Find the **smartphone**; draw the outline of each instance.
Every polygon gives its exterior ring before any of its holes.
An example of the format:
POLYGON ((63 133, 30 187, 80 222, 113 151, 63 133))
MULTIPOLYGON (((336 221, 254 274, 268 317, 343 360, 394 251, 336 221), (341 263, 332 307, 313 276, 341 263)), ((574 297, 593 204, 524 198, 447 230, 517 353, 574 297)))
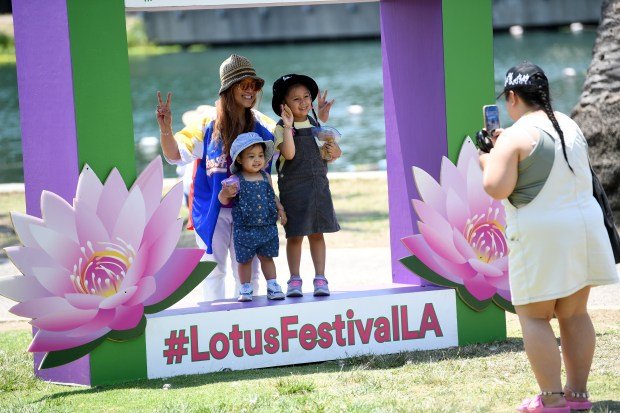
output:
POLYGON ((490 134, 496 129, 500 129, 499 111, 497 105, 484 105, 483 108, 483 115, 485 128, 490 134))

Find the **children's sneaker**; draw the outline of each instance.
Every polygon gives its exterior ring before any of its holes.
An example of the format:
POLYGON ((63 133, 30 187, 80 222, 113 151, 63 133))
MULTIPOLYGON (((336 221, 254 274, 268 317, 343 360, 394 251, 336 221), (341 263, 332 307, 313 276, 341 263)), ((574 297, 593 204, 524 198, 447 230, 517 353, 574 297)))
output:
POLYGON ((267 298, 270 300, 280 300, 285 298, 285 295, 282 290, 280 285, 276 282, 274 280, 273 284, 268 282, 267 287, 267 298))
POLYGON ((314 289, 314 296, 329 296, 330 294, 329 288, 328 285, 328 281, 323 277, 315 277, 313 281, 314 289))
POLYGON ((291 277, 287 283, 287 291, 286 296, 289 297, 301 297, 303 296, 302 289, 302 279, 299 277, 291 277))
POLYGON ((240 294, 238 298, 239 303, 240 302, 247 302, 252 301, 253 289, 251 283, 243 283, 240 288, 240 294))

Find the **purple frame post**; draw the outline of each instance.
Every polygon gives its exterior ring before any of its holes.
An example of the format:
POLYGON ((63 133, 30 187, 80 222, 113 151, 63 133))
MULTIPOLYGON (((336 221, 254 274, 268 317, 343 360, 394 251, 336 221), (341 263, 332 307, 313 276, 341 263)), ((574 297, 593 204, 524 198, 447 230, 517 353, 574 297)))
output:
MULTIPOLYGON (((40 217, 40 195, 43 190, 50 190, 72 203, 79 174, 70 43, 66 0, 13 0, 13 18, 14 24, 18 87, 23 154, 24 177, 27 214, 40 217)), ((42 371, 35 368, 35 374, 45 380, 90 385, 89 355, 67 365, 42 371)), ((44 353, 35 353, 35 367, 40 364, 44 353)))
POLYGON ((410 200, 419 197, 413 181, 412 167, 416 165, 438 179, 442 156, 447 155, 445 92, 443 49, 442 1, 432 0, 381 0, 380 7, 386 134, 386 147, 392 265, 392 282, 420 285, 427 285, 426 281, 414 275, 400 263, 399 259, 411 254, 400 241, 404 237, 417 233, 417 218, 410 200))

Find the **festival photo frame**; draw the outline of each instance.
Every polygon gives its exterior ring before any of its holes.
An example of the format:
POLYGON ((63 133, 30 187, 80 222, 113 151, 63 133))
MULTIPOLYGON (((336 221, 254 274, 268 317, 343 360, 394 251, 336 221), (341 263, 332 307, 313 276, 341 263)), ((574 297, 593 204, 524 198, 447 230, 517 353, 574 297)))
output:
MULTIPOLYGON (((223 368, 253 368, 332 359, 364 353, 384 354, 400 351, 437 348, 506 339, 505 309, 512 310, 506 293, 506 272, 487 263, 494 252, 474 259, 469 249, 453 250, 437 247, 429 221, 453 231, 447 210, 426 208, 439 193, 454 200, 454 187, 442 185, 454 178, 476 186, 472 162, 472 142, 463 138, 478 127, 480 107, 494 100, 491 0, 381 0, 380 9, 392 269, 393 283, 380 290, 344 292, 322 300, 307 299, 270 305, 260 299, 242 308, 229 303, 186 309, 165 310, 208 276, 215 263, 198 263, 203 252, 195 249, 172 253, 189 257, 182 271, 174 259, 161 262, 149 273, 154 280, 126 285, 139 298, 116 298, 117 305, 143 306, 129 317, 111 316, 109 302, 96 311, 60 288, 56 298, 39 280, 44 278, 38 267, 19 265, 22 278, 0 281, 0 294, 25 299, 17 307, 20 314, 34 319, 35 335, 31 349, 35 354, 35 374, 46 381, 94 386, 141 379, 217 371, 223 368), (228 342, 240 333, 243 311, 263 312, 265 325, 243 324, 244 331, 261 331, 261 354, 236 355, 228 342), (45 323, 40 313, 24 305, 31 299, 50 298, 81 311, 68 310, 67 318, 45 323), (163 268, 178 281, 168 283, 164 292, 157 289, 157 271, 163 268), (21 292, 25 282, 41 287, 40 296, 27 298, 21 292), (68 348, 56 344, 70 335, 82 337, 68 348), (271 354, 268 340, 279 336, 278 349, 271 354), (39 346, 36 337, 47 336, 49 346, 39 346), (91 314, 104 327, 95 328, 88 320, 91 314), (200 327, 211 325, 215 334, 200 327)), ((352 1, 164 0, 49 0, 45 2, 13 1, 27 215, 13 220, 24 250, 38 246, 50 256, 55 253, 50 245, 42 246, 40 239, 67 222, 67 216, 88 216, 83 225, 64 234, 66 239, 108 228, 108 236, 122 227, 115 223, 136 221, 121 211, 140 205, 146 216, 165 215, 175 223, 182 194, 175 188, 161 200, 161 159, 156 159, 136 178, 136 172, 125 18, 125 10, 143 11, 343 3, 352 1), (122 199, 121 207, 108 199, 122 199)), ((149 242, 148 219, 143 217, 137 246, 149 242)), ((106 254, 107 265, 119 265, 117 252, 106 254)), ((502 223, 489 234, 496 241, 502 223)), ((467 217, 460 216, 461 232, 467 225, 467 217)), ((63 265, 78 258, 75 252, 63 265)), ((444 237, 443 245, 456 246, 444 237)))

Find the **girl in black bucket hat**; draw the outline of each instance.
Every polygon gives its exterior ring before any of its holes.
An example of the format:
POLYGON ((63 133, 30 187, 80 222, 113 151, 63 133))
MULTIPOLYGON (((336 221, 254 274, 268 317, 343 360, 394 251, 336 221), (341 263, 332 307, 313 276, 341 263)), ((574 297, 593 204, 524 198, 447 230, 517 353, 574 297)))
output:
MULTIPOLYGON (((281 119, 275 129, 276 147, 280 150, 281 156, 277 164, 280 201, 287 212, 287 222, 284 227, 287 240, 287 256, 290 273, 287 292, 288 297, 302 297, 302 280, 300 276, 301 248, 304 236, 308 238, 316 274, 313 283, 315 296, 324 296, 330 294, 325 274, 326 246, 323 233, 336 232, 340 229, 334 210, 327 175, 327 162, 322 157, 313 134, 313 127, 319 126, 313 106, 314 100, 319 96, 319 118, 326 123, 329 116, 329 110, 335 101, 327 102, 326 97, 327 91, 322 96, 315 81, 307 75, 289 74, 277 79, 273 85, 272 109, 281 119), (308 116, 311 111, 315 118, 308 116)), ((333 161, 342 153, 335 141, 326 144, 327 150, 333 161)))
MULTIPOLYGON (((258 76, 251 62, 245 57, 234 54, 222 62, 219 72, 220 86, 215 118, 206 116, 195 124, 189 125, 174 135, 172 130, 171 93, 164 103, 158 91, 157 119, 160 129, 160 141, 164 155, 169 163, 180 165, 194 163, 194 169, 192 187, 190 191, 190 220, 196 233, 196 243, 207 251, 207 258, 217 262, 217 266, 203 283, 203 293, 205 302, 238 295, 240 286, 237 266, 233 264, 232 273, 235 280, 236 291, 232 294, 225 291, 225 275, 231 271, 227 267, 228 254, 235 262, 231 209, 229 205, 221 205, 217 197, 222 187, 221 182, 229 176, 229 168, 231 164, 230 149, 234 140, 242 133, 255 132, 265 141, 273 141, 274 137, 271 131, 275 126, 272 120, 254 109, 265 81, 258 76)), ((258 292, 259 267, 256 258, 252 263, 252 282, 254 294, 258 292)))

